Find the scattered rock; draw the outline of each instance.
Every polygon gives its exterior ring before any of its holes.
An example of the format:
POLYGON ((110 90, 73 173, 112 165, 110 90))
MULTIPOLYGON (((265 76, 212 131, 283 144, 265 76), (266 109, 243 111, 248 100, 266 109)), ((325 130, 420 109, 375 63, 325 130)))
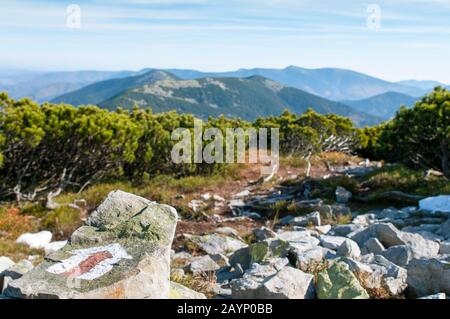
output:
POLYGON ((138 298, 165 299, 169 298, 170 253, 177 220, 176 210, 172 207, 151 202, 141 197, 120 191, 115 191, 110 193, 106 199, 88 218, 87 225, 80 229, 64 248, 46 257, 45 261, 19 279, 11 282, 4 292, 6 296, 16 298, 48 298, 117 299, 138 298))
POLYGON ((407 269, 408 273, 407 281, 409 290, 414 297, 420 297, 443 292, 449 295, 450 291, 450 256, 442 256, 444 257, 430 259, 422 258, 413 259, 409 264, 407 269))
POLYGON ((233 228, 229 227, 219 227, 214 230, 215 233, 221 234, 227 236, 231 236, 237 238, 239 238, 240 237, 238 232, 233 228))
POLYGON ((6 270, 15 264, 11 259, 7 257, 1 256, 0 259, 0 274, 5 270, 6 270))
POLYGON ((378 239, 384 246, 388 248, 392 246, 405 245, 409 247, 413 253, 413 257, 419 258, 420 257, 432 257, 437 255, 439 250, 439 244, 433 241, 425 239, 421 235, 404 232, 399 231, 396 227, 389 223, 371 224, 369 227, 361 231, 351 234, 349 237, 357 242, 362 248, 367 240, 374 237, 378 239))
MULTIPOLYGON (((5 270, 0 274, 0 282, 2 285, 0 286, 0 290, 4 290, 8 287, 11 282, 20 278, 31 270, 33 269, 33 265, 30 261, 26 260, 24 260, 12 265, 12 266, 5 270)), ((5 294, 6 296, 6 291, 5 294)))
POLYGON ((447 221, 440 226, 439 233, 440 234, 446 239, 450 239, 450 219, 447 220, 447 221))
POLYGON ((230 237, 219 234, 213 234, 215 233, 202 236, 194 235, 184 234, 185 239, 189 242, 193 244, 205 253, 213 255, 218 254, 224 254, 226 255, 247 246, 244 242, 230 237))
POLYGON ((328 234, 332 228, 332 226, 330 225, 325 225, 321 226, 316 226, 315 229, 316 230, 320 233, 323 234, 328 234))
POLYGON ((446 297, 446 294, 444 293, 440 293, 432 295, 431 295, 424 297, 418 299, 444 299, 445 301, 446 297))
POLYGON ((345 187, 338 186, 336 189, 335 193, 336 197, 336 201, 339 203, 345 204, 348 203, 348 202, 352 196, 352 193, 344 188, 345 187))
POLYGON ((190 264, 189 264, 185 267, 185 271, 191 273, 195 275, 213 272, 221 268, 209 255, 205 255, 205 256, 194 257, 190 264))
POLYGON ((45 254, 47 255, 55 252, 63 248, 67 243, 67 241, 57 241, 49 243, 45 247, 45 254))
POLYGON ((290 216, 286 216, 279 220, 278 224, 283 225, 301 226, 303 227, 312 225, 315 226, 320 226, 321 224, 320 212, 314 212, 304 216, 296 216, 298 217, 290 216))
POLYGON ((363 250, 364 254, 368 253, 370 254, 371 253, 376 255, 380 255, 385 249, 382 243, 376 238, 370 238, 364 243, 363 250))
POLYGON ((337 254, 338 256, 347 257, 351 258, 356 259, 360 257, 361 253, 360 249, 357 243, 350 239, 345 239, 342 244, 338 247, 337 254))
POLYGON ((352 272, 347 264, 343 262, 336 262, 329 268, 319 273, 316 288, 318 299, 369 299, 369 296, 365 290, 360 284, 358 280, 352 272))
POLYGON ((192 290, 180 284, 174 282, 170 282, 169 299, 186 299, 190 300, 195 299, 206 299, 205 295, 192 290))
POLYGON ((267 239, 276 237, 277 235, 274 231, 266 227, 260 227, 262 228, 257 228, 253 229, 253 233, 255 236, 257 241, 261 241, 267 239))
POLYGON ((299 231, 282 231, 277 233, 278 238, 285 241, 289 243, 290 249, 294 249, 298 251, 304 251, 313 247, 319 245, 320 241, 316 238, 312 236, 310 231, 306 230, 301 230, 299 231))
POLYGON ((442 255, 446 254, 450 255, 450 240, 442 242, 440 244, 439 254, 443 254, 442 255))
POLYGON ((238 264, 244 270, 248 269, 253 263, 266 263, 274 259, 279 258, 284 258, 288 255, 289 247, 289 243, 283 240, 277 239, 268 239, 253 244, 247 247, 238 250, 231 255, 229 259, 230 265, 236 268, 238 264))
POLYGON ((323 247, 334 250, 338 250, 338 248, 348 239, 345 237, 334 236, 326 235, 322 235, 318 238, 320 239, 320 243, 323 247))
POLYGON ((403 267, 407 265, 413 257, 413 254, 410 248, 405 245, 399 245, 397 246, 392 246, 385 250, 380 253, 380 254, 388 260, 399 266, 403 267))
POLYGON ((439 195, 441 196, 429 197, 419 201, 419 208, 422 210, 434 212, 439 212, 450 213, 450 195, 439 195))
POLYGON ((292 263, 298 268, 306 272, 310 266, 314 265, 314 263, 320 263, 326 259, 332 259, 336 256, 335 252, 329 249, 323 247, 317 246, 304 251, 298 250, 291 250, 290 255, 291 260, 292 258, 292 263))
POLYGON ((241 192, 234 195, 233 197, 236 198, 242 198, 246 197, 250 195, 250 191, 248 190, 245 190, 241 191, 241 192))
POLYGON ((380 255, 369 254, 361 257, 360 261, 369 265, 373 272, 365 279, 365 285, 367 288, 378 289, 376 290, 383 289, 391 296, 398 296, 406 289, 407 271, 403 268, 396 265, 380 255))
POLYGON ((232 299, 309 299, 314 298, 314 293, 313 276, 305 273, 300 270, 290 267, 285 267, 279 270, 272 266, 262 266, 255 263, 250 270, 244 274, 243 278, 234 280, 232 284, 232 299))
POLYGON ((50 244, 52 237, 52 233, 48 231, 40 231, 42 232, 34 233, 27 233, 23 234, 17 238, 16 243, 28 245, 30 249, 45 249, 48 244, 50 244))
POLYGON ((330 230, 330 234, 332 234, 336 236, 346 236, 349 234, 360 231, 364 228, 362 225, 354 224, 342 224, 344 225, 339 225, 333 226, 331 232, 330 230))

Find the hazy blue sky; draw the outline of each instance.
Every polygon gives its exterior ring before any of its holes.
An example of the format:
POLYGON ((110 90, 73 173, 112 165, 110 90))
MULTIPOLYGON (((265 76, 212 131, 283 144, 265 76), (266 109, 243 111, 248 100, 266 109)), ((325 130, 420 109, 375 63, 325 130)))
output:
POLYGON ((284 67, 290 65, 312 68, 321 67, 337 67, 353 69, 390 80, 411 79, 433 79, 450 83, 450 0, 340 0, 135 0, 129 1, 113 0, 78 1, 1 0, 0 5, 0 67, 49 70, 100 69, 138 69, 146 67, 171 68, 188 68, 219 71, 255 67, 284 67), (67 18, 66 9, 69 4, 78 4, 81 9, 81 29, 69 29, 66 24, 67 18), (375 29, 367 27, 367 8, 373 2, 381 7, 381 29, 375 29))

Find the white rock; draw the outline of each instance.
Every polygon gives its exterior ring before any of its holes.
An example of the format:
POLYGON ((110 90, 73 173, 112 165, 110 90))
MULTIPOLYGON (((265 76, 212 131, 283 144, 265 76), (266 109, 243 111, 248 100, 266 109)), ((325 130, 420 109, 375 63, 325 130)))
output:
POLYGON ((356 259, 360 257, 361 253, 360 249, 357 243, 350 239, 345 239, 344 241, 339 247, 337 251, 337 255, 344 257, 348 257, 354 259, 356 259))
POLYGON ((320 233, 322 234, 326 234, 331 230, 332 226, 330 225, 324 225, 320 226, 316 226, 315 229, 316 230, 320 233))
POLYGON ((44 247, 45 251, 46 256, 47 255, 49 254, 57 251, 64 247, 67 243, 67 241, 56 241, 48 244, 44 247))
POLYGON ((250 195, 250 191, 249 190, 246 190, 242 191, 234 195, 233 197, 237 198, 241 198, 246 197, 250 195))
POLYGON ((1 273, 5 270, 9 268, 15 264, 15 262, 11 260, 11 259, 7 257, 1 256, 0 259, 0 273, 1 273))
POLYGON ((424 199, 420 201, 419 202, 419 208, 426 211, 450 213, 450 195, 439 195, 441 196, 429 197, 424 199))
POLYGON ((364 243, 363 252, 366 253, 372 253, 378 255, 382 253, 385 249, 381 242, 376 238, 370 238, 364 243))
POLYGON ((52 237, 52 233, 48 231, 42 231, 38 233, 26 233, 20 236, 19 237, 16 241, 16 243, 28 245, 31 249, 45 249, 45 248, 51 241, 52 237))
POLYGON ((207 201, 211 199, 211 195, 210 193, 206 193, 201 195, 202 200, 207 201))
POLYGON ((439 293, 437 294, 436 294, 420 298, 418 299, 441 299, 445 300, 446 298, 446 294, 444 293, 439 293))
POLYGON ((216 194, 215 195, 214 193, 213 198, 215 201, 224 202, 225 200, 226 199, 216 194))
POLYGON ((321 235, 319 239, 322 246, 329 249, 336 250, 344 243, 347 238, 345 237, 334 236, 326 235, 321 235))

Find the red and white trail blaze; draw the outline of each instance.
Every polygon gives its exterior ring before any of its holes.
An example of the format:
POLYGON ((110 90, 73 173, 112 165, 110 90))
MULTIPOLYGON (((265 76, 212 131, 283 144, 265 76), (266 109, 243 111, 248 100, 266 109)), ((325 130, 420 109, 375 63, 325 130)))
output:
POLYGON ((133 259, 120 244, 112 244, 101 247, 96 247, 85 249, 75 250, 71 252, 72 256, 48 268, 46 271, 54 274, 62 274, 66 276, 73 277, 78 279, 91 280, 97 279, 113 269, 113 265, 118 263, 121 259, 133 259))

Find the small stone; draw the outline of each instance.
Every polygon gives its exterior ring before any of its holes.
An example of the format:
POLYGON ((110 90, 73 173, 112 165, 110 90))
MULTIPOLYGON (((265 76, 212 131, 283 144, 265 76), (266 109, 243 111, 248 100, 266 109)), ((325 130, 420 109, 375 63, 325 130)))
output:
POLYGON ((440 293, 432 295, 431 295, 424 297, 418 299, 441 299, 445 300, 446 298, 446 294, 444 293, 440 293))
POLYGON ((241 278, 232 282, 232 295, 233 299, 309 299, 314 298, 314 293, 313 276, 305 273, 300 270, 290 267, 285 267, 280 270, 275 269, 274 267, 269 265, 265 266, 254 264, 250 270, 241 278))
POLYGON ((213 255, 216 254, 228 254, 247 246, 244 242, 230 237, 219 234, 213 234, 206 235, 202 236, 185 234, 184 236, 188 242, 192 243, 205 253, 213 255))
POLYGON ((190 264, 189 264, 185 267, 185 271, 191 273, 195 275, 213 272, 221 268, 209 255, 204 255, 206 256, 195 257, 190 264))
POLYGON ((400 245, 396 246, 392 246, 385 250, 380 253, 380 254, 388 260, 399 266, 403 267, 407 265, 413 257, 413 253, 412 252, 407 246, 403 245, 400 245))
POLYGON ((15 264, 11 259, 7 257, 1 256, 0 259, 0 274, 5 270, 6 270, 11 267, 15 264))
POLYGON ((316 230, 320 233, 322 234, 326 234, 329 233, 332 228, 332 226, 330 225, 324 225, 322 226, 316 226, 315 229, 316 230))
POLYGON ((273 238, 277 236, 275 232, 272 230, 266 227, 263 227, 259 228, 253 229, 253 233, 255 236, 257 241, 261 241, 266 239, 273 238))
POLYGON ((450 255, 450 240, 442 242, 440 244, 439 254, 445 255, 446 254, 450 255))
POLYGON ((204 294, 196 292, 180 284, 174 282, 170 282, 169 299, 182 299, 186 300, 199 299, 206 299, 206 297, 204 294))
POLYGON ((348 203, 348 202, 352 196, 352 193, 344 188, 345 187, 338 186, 336 189, 335 196, 336 194, 336 201, 339 203, 345 204, 348 203))
POLYGON ((279 258, 283 258, 287 257, 289 250, 289 243, 286 241, 278 239, 268 239, 261 241, 240 249, 235 252, 230 256, 229 261, 231 266, 235 267, 241 267, 244 271, 248 269, 253 263, 265 263, 269 262, 274 259, 279 258))
POLYGON ((49 243, 45 247, 45 254, 47 255, 55 252, 63 248, 67 243, 67 241, 57 241, 49 243))
POLYGON ((229 227, 219 227, 214 230, 215 233, 221 234, 226 236, 230 236, 238 238, 240 237, 238 232, 233 228, 229 227))
POLYGON ((337 255, 344 257, 348 257, 354 259, 358 259, 361 254, 360 248, 359 247, 357 243, 350 239, 345 239, 344 241, 339 247, 337 251, 337 255))
POLYGON ((52 237, 52 233, 48 231, 40 231, 42 232, 34 233, 27 233, 23 234, 17 238, 16 243, 20 244, 24 244, 28 246, 29 248, 34 249, 44 249, 51 241, 52 237))
POLYGON ((364 253, 371 253, 373 254, 380 255, 385 249, 382 243, 376 238, 369 238, 364 244, 363 249, 364 253))
POLYGON ((320 244, 324 247, 329 249, 336 250, 344 243, 347 238, 345 237, 334 236, 326 235, 322 235, 318 238, 320 239, 320 244))

